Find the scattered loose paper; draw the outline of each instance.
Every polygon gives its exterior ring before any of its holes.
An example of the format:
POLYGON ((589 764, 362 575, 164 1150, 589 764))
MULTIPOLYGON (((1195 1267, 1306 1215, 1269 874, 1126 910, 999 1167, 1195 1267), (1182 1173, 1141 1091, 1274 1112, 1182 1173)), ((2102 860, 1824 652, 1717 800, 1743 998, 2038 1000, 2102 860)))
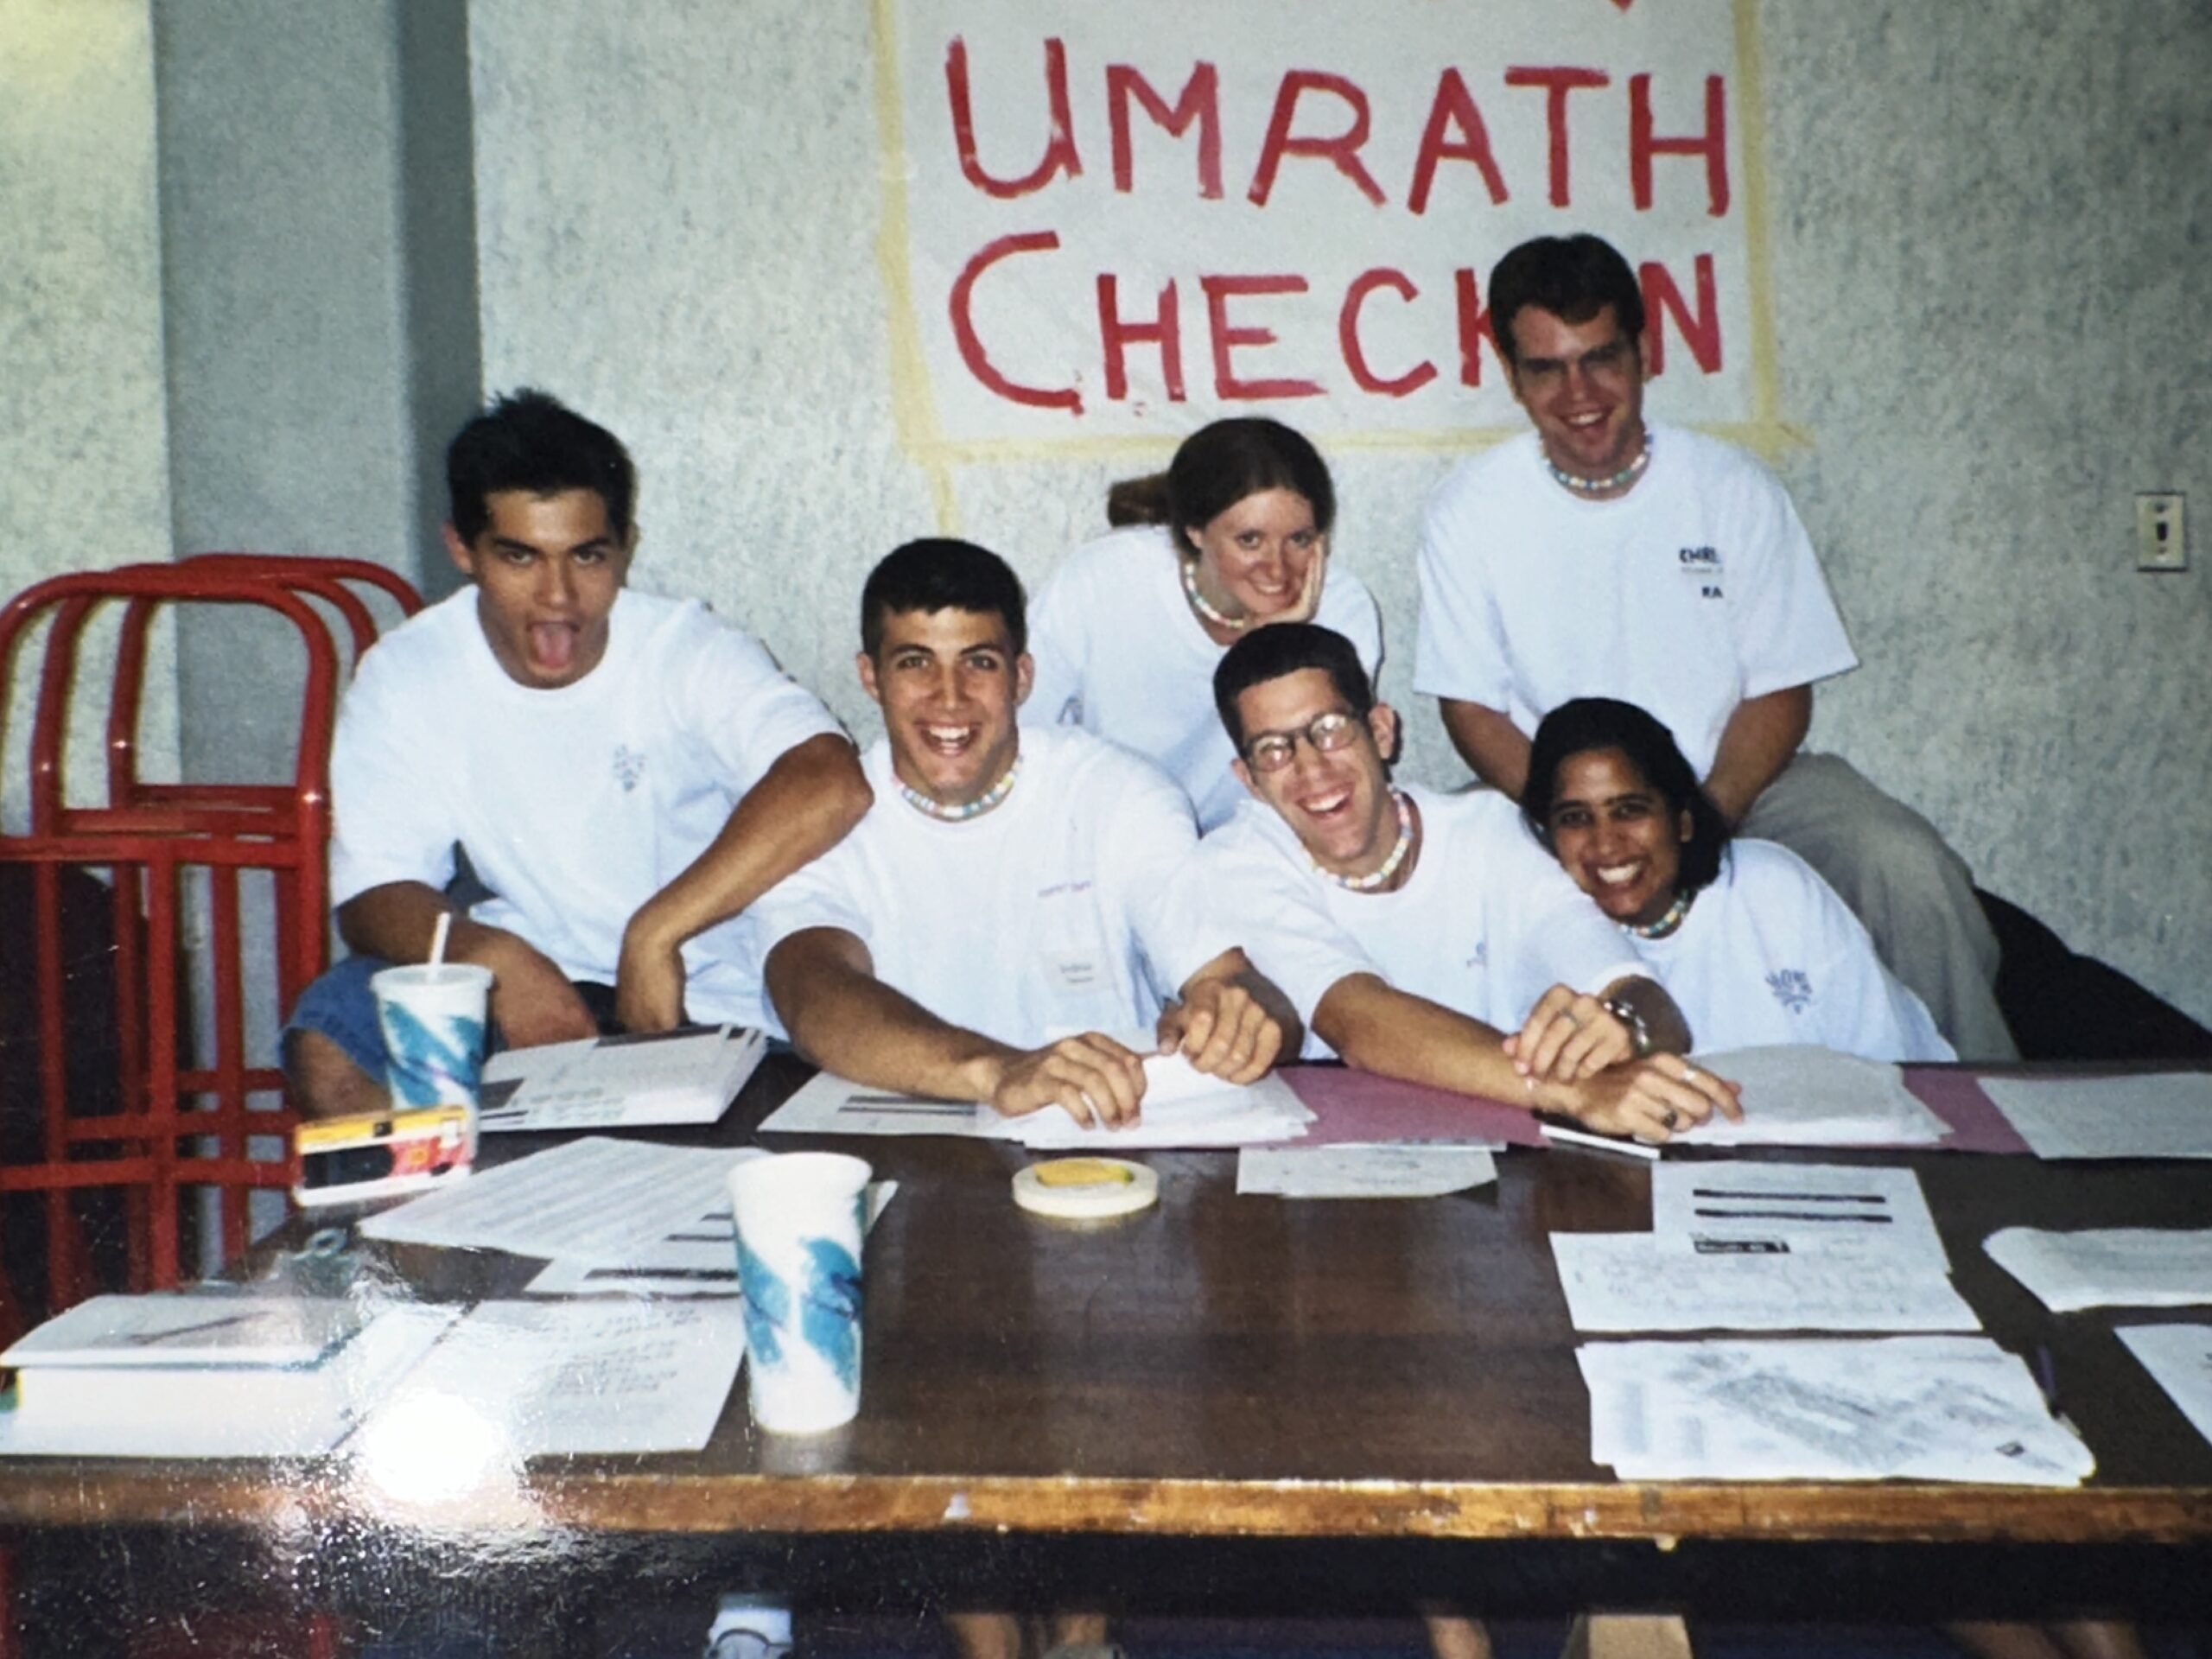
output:
POLYGON ((1136 1051, 1144 1053, 1143 1068, 1146 1082, 1143 1105, 1152 1109, 1237 1090, 1237 1086, 1226 1084, 1220 1078, 1199 1071, 1182 1052, 1162 1055, 1146 1052, 1143 1046, 1136 1051))
POLYGON ((2155 1229, 2119 1229, 2057 1231, 2020 1227, 2003 1230, 1986 1240, 1986 1253, 2054 1312, 2065 1313, 2103 1306, 2156 1306, 2212 1305, 2212 1232, 2155 1229))
POLYGON ((2094 1470, 2088 1447, 2054 1419, 2026 1365, 1986 1338, 1910 1337, 1870 1340, 1587 1343, 1577 1357, 1591 1395, 1592 1457, 1626 1480, 1914 1479, 2063 1487, 2076 1485, 2094 1470))
POLYGON ((1948 1260, 1915 1171, 1897 1167, 1732 1161, 1662 1163, 1652 1170, 1651 1197, 1654 1235, 1715 1249, 1876 1253, 1904 1258, 1946 1270, 1948 1260))
POLYGON ((1035 1149, 1128 1149, 1239 1146, 1294 1140, 1303 1135, 1313 1115, 1281 1079, 1272 1074, 1245 1088, 1198 1075, 1180 1055, 1147 1058, 1147 1088, 1138 1123, 1124 1128, 1079 1128, 1065 1112, 1052 1107, 1017 1118, 1005 1117, 983 1105, 931 1100, 866 1088, 825 1072, 817 1073, 762 1122, 762 1133, 873 1135, 947 1135, 1014 1141, 1035 1149))
MULTIPOLYGON (((495 1442, 501 1463, 545 1454, 698 1450, 707 1445, 741 1363, 745 1344, 742 1307, 724 1301, 491 1301, 478 1305, 398 1386, 376 1419, 444 1420, 495 1442)), ((360 1433, 364 1440, 378 1432, 374 1418, 360 1433)))
POLYGON ((762 1133, 820 1134, 874 1135, 944 1135, 972 1136, 978 1133, 978 1107, 971 1103, 936 1100, 869 1088, 819 1071, 761 1122, 762 1133))
POLYGON ((1798 1146, 1928 1145, 1941 1141, 1948 1132, 1945 1123, 1905 1088, 1900 1068, 1811 1046, 1779 1046, 1696 1054, 1696 1064, 1742 1086, 1743 1122, 1732 1122, 1716 1112, 1707 1122, 1681 1132, 1678 1140, 1688 1146, 1782 1145, 1798 1146))
POLYGON ((2082 1078, 1981 1077, 1981 1087, 2038 1157, 2046 1160, 2118 1158, 2212 1158, 2212 1073, 2190 1072, 2082 1078))
MULTIPOLYGON (((525 1287, 525 1294, 542 1296, 617 1295, 637 1297, 738 1297, 743 1294, 735 1264, 732 1211, 727 1199, 641 1250, 634 1260, 614 1266, 564 1258, 553 1260, 525 1287)), ((871 1230, 899 1189, 897 1181, 872 1181, 867 1188, 867 1224, 871 1230)))
POLYGON ((1486 1149, 1439 1146, 1331 1146, 1307 1148, 1246 1147, 1239 1154, 1236 1190, 1241 1194, 1268 1194, 1306 1198, 1421 1198, 1443 1196, 1493 1182, 1497 1178, 1493 1155, 1486 1149))
POLYGON ((979 1132, 990 1138, 1013 1140, 1036 1150, 1083 1149, 1111 1152, 1116 1149, 1236 1147, 1293 1141, 1303 1135, 1313 1115, 1281 1078, 1270 1073, 1251 1085, 1236 1086, 1199 1077, 1179 1055, 1147 1059, 1147 1090, 1141 1104, 1139 1122, 1122 1128, 1081 1128, 1062 1110, 1049 1109, 1019 1118, 1007 1118, 980 1107, 979 1132), (1164 1085, 1155 1096, 1155 1077, 1164 1085))
POLYGON ((726 1026, 715 1030, 636 1037, 598 1038, 501 1052, 485 1063, 485 1084, 518 1083, 505 1100, 484 1105, 479 1126, 486 1131, 532 1132, 710 1122, 719 1118, 757 1067, 767 1042, 759 1031, 726 1026))
POLYGON ((1980 1330, 1980 1319, 1952 1287, 1942 1264, 1850 1254, 1784 1252, 1707 1253, 1683 1241, 1662 1240, 1650 1234, 1554 1234, 1550 1240, 1575 1329, 1588 1332, 1789 1331, 1906 1332, 1980 1330))
POLYGON ((2212 1325, 2170 1324, 2121 1327, 2115 1332, 2202 1436, 2212 1441, 2212 1325))
POLYGON ((568 1258, 620 1267, 723 1200, 728 1170, 756 1149, 690 1148, 594 1136, 586 1137, 474 1173, 467 1179, 364 1220, 359 1230, 368 1238, 454 1248, 493 1249, 543 1259, 568 1258))

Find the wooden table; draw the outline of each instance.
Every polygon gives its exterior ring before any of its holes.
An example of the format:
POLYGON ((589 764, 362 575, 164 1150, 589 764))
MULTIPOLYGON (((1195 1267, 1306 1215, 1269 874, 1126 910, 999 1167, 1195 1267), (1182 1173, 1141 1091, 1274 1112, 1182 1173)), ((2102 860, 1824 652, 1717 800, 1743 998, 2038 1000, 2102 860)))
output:
MULTIPOLYGON (((1028 1155, 1004 1143, 915 1138, 843 1142, 903 1186, 868 1244, 866 1385, 861 1420, 821 1441, 766 1442, 750 1430, 741 1388, 702 1454, 541 1462, 490 1508, 403 1522, 376 1512, 336 1470, 229 1465, 14 1462, 0 1470, 0 1528, 29 1549, 25 1572, 60 1571, 86 1527, 128 1527, 137 1537, 251 1538, 301 1574, 298 1594, 349 1598, 342 1552, 369 1562, 370 1594, 393 1594, 394 1562, 430 1539, 446 1563, 557 1574, 606 1590, 658 1573, 703 1582, 751 1571, 819 1601, 880 1605, 1016 1596, 1124 1606, 1399 1611, 1435 1593, 1498 1611, 1658 1605, 1761 1616, 2030 1612, 2087 1605, 2200 1619, 2212 1605, 2212 1451, 2113 1335, 2111 1313, 2053 1317, 1982 1255, 1980 1241, 2000 1226, 2212 1225, 2212 1173, 2201 1165, 2045 1165, 2026 1157, 1821 1154, 1917 1167, 1965 1294, 2004 1346, 2051 1355, 2060 1402, 2097 1454, 2098 1475, 2075 1491, 1923 1484, 1621 1484, 1588 1460, 1588 1409, 1546 1235, 1649 1226, 1648 1166, 1604 1154, 1507 1153, 1497 1185, 1440 1201, 1323 1203, 1236 1197, 1232 1154, 1140 1154, 1161 1173, 1161 1204, 1133 1219, 1085 1227, 1045 1223, 1014 1208, 1007 1182, 1028 1155)), ((535 1264, 401 1250, 401 1271, 438 1296, 512 1289, 535 1264)), ((804 1072, 772 1059, 713 1138, 738 1143, 804 1072)))

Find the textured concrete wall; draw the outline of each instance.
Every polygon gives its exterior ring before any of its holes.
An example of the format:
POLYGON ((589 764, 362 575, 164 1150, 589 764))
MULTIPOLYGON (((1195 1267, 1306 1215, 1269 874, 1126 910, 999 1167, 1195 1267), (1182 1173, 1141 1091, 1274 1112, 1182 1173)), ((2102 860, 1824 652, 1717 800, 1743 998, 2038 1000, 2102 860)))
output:
MULTIPOLYGON (((220 6, 165 3, 156 6, 172 474, 176 546, 188 552, 222 549, 347 556, 443 579, 435 477, 445 435, 474 403, 477 360, 464 11, 454 3, 402 9, 390 3, 305 10, 285 0, 228 0, 220 6), (428 68, 418 80, 401 48, 410 34, 428 68)), ((253 613, 192 613, 181 632, 187 768, 197 776, 241 777, 289 767, 301 651, 289 626, 253 613)))
MULTIPOLYGON (((0 199, 9 232, 0 238, 0 598, 63 570, 168 557, 155 155, 154 86, 146 0, 0 0, 0 199)), ((175 741, 175 679, 164 650, 147 692, 143 756, 150 772, 174 775, 175 741)), ((10 721, 4 813, 10 828, 22 827, 21 721, 10 721)), ((81 727, 77 744, 99 741, 92 721, 81 727)))
POLYGON ((2193 0, 2103 0, 1987 9, 1764 4, 1776 301, 1786 409, 1813 442, 1783 461, 1867 666, 1827 697, 1818 734, 1928 812, 1972 860, 1983 883, 2041 913, 2078 948, 2115 962, 2198 1016, 2212 1016, 2212 818, 2196 804, 2212 769, 2212 681, 2202 672, 2212 632, 2211 543, 2200 528, 2195 569, 2182 576, 2133 572, 2133 492, 2178 488, 2212 505, 2212 397, 2202 339, 2212 298, 2212 13, 2193 0))
MULTIPOLYGON (((1757 9, 1764 49, 1769 214, 1784 415, 1808 441, 1778 461, 1815 532, 1866 667, 1823 696, 1815 736, 1936 819, 1985 880, 2202 1017, 2212 1016, 2212 841, 2196 795, 2212 766, 2204 565, 2179 578, 2131 570, 2132 492, 2190 489, 2212 524, 2204 362, 2212 21, 2198 0, 2092 0, 1988 8, 1767 0, 1757 9)), ((642 583, 701 593, 751 625, 863 730, 870 728, 849 669, 860 576, 889 544, 938 526, 927 482, 893 441, 887 300, 874 257, 880 213, 868 8, 790 0, 669 0, 618 10, 588 0, 474 0, 473 11, 486 384, 542 383, 621 431, 644 469, 642 583)), ((1392 654, 1385 690, 1408 698, 1418 507, 1446 458, 1344 455, 1338 554, 1382 599, 1392 654)), ((958 525, 1039 578, 1066 547, 1099 528, 1107 467, 1034 464, 971 467, 956 483, 958 525)), ((1430 708, 1410 709, 1414 775, 1457 779, 1430 708)))

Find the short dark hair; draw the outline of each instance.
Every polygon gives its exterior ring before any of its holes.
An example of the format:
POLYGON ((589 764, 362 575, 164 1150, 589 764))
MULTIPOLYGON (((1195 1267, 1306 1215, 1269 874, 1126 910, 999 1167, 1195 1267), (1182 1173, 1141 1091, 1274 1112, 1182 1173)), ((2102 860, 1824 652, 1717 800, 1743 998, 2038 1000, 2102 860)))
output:
POLYGON ((1670 821, 1687 810, 1692 820, 1692 835, 1681 849, 1677 891, 1695 893, 1716 879, 1732 830, 1705 791, 1667 726, 1637 705, 1610 698, 1586 697, 1570 700, 1543 717, 1532 742, 1528 776, 1521 805, 1524 821, 1547 850, 1554 850, 1549 823, 1562 768, 1571 758, 1593 751, 1618 749, 1649 786, 1663 798, 1670 821))
POLYGON ((1328 467, 1308 439, 1284 423, 1265 417, 1237 417, 1212 422, 1181 442, 1166 473, 1119 481, 1109 488, 1107 505, 1109 524, 1166 524, 1179 556, 1191 555, 1187 531, 1201 530, 1221 513, 1249 496, 1281 487, 1303 497, 1313 511, 1316 529, 1325 533, 1332 524, 1335 502, 1328 467))
POLYGON ((1497 348, 1508 364, 1518 364, 1512 323, 1519 311, 1532 305, 1550 312, 1569 325, 1590 322, 1608 305, 1613 308, 1624 336, 1632 342, 1645 332, 1646 314, 1640 286, 1626 259, 1605 239, 1587 232, 1565 238, 1541 237, 1519 245, 1501 258, 1490 274, 1490 311, 1497 348))
POLYGON ((1213 683, 1217 711, 1240 753, 1245 743, 1239 699, 1244 690, 1303 670, 1318 668, 1328 675, 1334 688, 1357 717, 1364 721, 1376 705, 1372 683, 1351 640, 1338 632, 1313 623, 1284 623, 1259 627, 1242 636, 1230 647, 1217 667, 1213 683))
POLYGON ((601 496, 611 530, 623 540, 630 535, 635 490, 635 468, 624 446, 611 432, 571 410, 545 391, 525 387, 496 398, 461 429, 448 448, 446 461, 450 522, 461 542, 473 544, 489 525, 488 496, 511 489, 543 497, 581 488, 601 496))
POLYGON ((1027 649, 1026 601, 1020 580, 1000 556, 973 543, 951 538, 925 538, 906 543, 884 557, 867 578, 861 600, 861 626, 863 651, 872 660, 879 655, 887 616, 949 609, 999 616, 1007 627, 1013 650, 1018 655, 1027 649))

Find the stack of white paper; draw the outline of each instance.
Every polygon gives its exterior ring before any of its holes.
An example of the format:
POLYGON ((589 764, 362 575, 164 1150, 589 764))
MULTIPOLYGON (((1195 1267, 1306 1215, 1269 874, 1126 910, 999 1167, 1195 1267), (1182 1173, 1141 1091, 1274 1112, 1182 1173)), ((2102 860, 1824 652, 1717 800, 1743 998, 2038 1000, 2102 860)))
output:
POLYGON ((1312 1147, 1248 1147, 1239 1154, 1236 1192, 1312 1198, 1424 1198, 1448 1195, 1495 1181, 1497 1168, 1489 1149, 1433 1145, 1358 1146, 1341 1144, 1312 1147))
POLYGON ((1904 1087, 1901 1068, 1815 1046, 1783 1046, 1698 1054, 1696 1062, 1716 1075, 1742 1084, 1743 1122, 1732 1122, 1719 1114, 1677 1137, 1685 1145, 1861 1146, 1934 1144, 1948 1134, 1947 1125, 1904 1087))
POLYGON ((156 1370, 193 1376, 232 1370, 296 1372, 315 1366, 358 1333, 368 1315, 350 1300, 218 1289, 201 1294, 106 1294, 92 1297, 35 1328, 0 1354, 0 1370, 29 1368, 41 1372, 82 1368, 97 1373, 156 1370))
POLYGON ((2081 1441, 2053 1420, 2025 1364, 1985 1338, 1910 1337, 1882 1339, 1680 1343, 1638 1342, 1584 1344, 1577 1355, 1592 1402, 1592 1457, 1626 1480, 1910 1479, 2048 1486, 2075 1486, 2094 1470, 2094 1459, 2081 1441))
MULTIPOLYGON (((474 1460, 491 1473, 539 1454, 698 1450, 709 1440, 745 1354, 742 1306, 734 1303, 632 1300, 486 1302, 471 1310, 399 1302, 378 1310, 352 1338, 313 1365, 253 1370, 236 1365, 205 1368, 199 1388, 181 1385, 181 1369, 130 1364, 115 1389, 87 1389, 82 1369, 30 1378, 22 1404, 0 1414, 0 1454, 161 1458, 301 1458, 345 1449, 420 1474, 424 1460, 474 1460), (40 1382, 72 1384, 40 1392, 40 1382)), ((200 1316, 219 1299, 173 1296, 121 1299, 200 1316)))
POLYGON ((767 1039, 758 1031, 724 1026, 718 1030, 613 1039, 594 1039, 502 1052, 486 1062, 484 1082, 520 1084, 505 1101, 483 1108, 479 1124, 486 1131, 541 1131, 712 1122, 720 1117, 760 1064, 767 1039))
POLYGON ((1561 1282, 1578 1332, 1786 1331, 1906 1332, 1980 1330, 1980 1319, 1951 1286, 1941 1263, 1849 1251, 1827 1252, 1722 1245, 1716 1249, 1649 1234, 1553 1234, 1551 1241, 1561 1282))
POLYGON ((2047 1160, 2107 1158, 2212 1158, 2212 1073, 2173 1073, 2088 1078, 1983 1077, 1980 1086, 2038 1157, 2047 1160))
MULTIPOLYGON (((182 1459, 301 1458, 328 1452, 432 1349, 458 1316, 459 1309, 398 1303, 374 1314, 343 1344, 312 1365, 276 1368, 260 1375, 215 1364, 200 1370, 188 1386, 176 1373, 136 1365, 117 1376, 118 1389, 84 1387, 81 1374, 61 1370, 45 1379, 26 1367, 17 1409, 0 1413, 0 1454, 182 1459), (41 1395, 41 1382, 62 1385, 41 1395)), ((197 1319, 224 1305, 222 1298, 175 1295, 118 1298, 197 1319)))
POLYGON ((925 1099, 866 1088, 826 1072, 818 1073, 761 1123, 763 1133, 877 1135, 946 1135, 1014 1141, 1035 1149, 1124 1149, 1227 1147, 1277 1142, 1303 1137, 1314 1116, 1279 1077, 1271 1074, 1252 1085, 1237 1088, 1198 1073, 1181 1055, 1148 1057, 1145 1063, 1147 1086, 1138 1123, 1123 1128, 1080 1128, 1064 1112, 1052 1107, 1018 1118, 1005 1118, 987 1106, 925 1099))
POLYGON ((2212 1440, 2212 1325, 2148 1325, 2120 1328, 2116 1332, 2206 1440, 2212 1440))
POLYGON ((620 1266, 725 1202, 728 1170, 755 1149, 683 1148, 591 1135, 477 1173, 466 1183, 442 1189, 363 1221, 359 1230, 367 1237, 448 1248, 484 1248, 543 1259, 569 1258, 608 1266, 620 1266))
POLYGON ((1147 1084, 1137 1123, 1122 1128, 1080 1128, 1064 1112, 1052 1108, 1019 1118, 1005 1118, 986 1108, 978 1108, 977 1132, 989 1138, 1014 1140, 1033 1149, 1234 1147, 1277 1142, 1302 1137, 1315 1116, 1280 1077, 1271 1073, 1249 1086, 1230 1085, 1198 1072, 1182 1055, 1148 1056, 1145 1062, 1147 1084))
POLYGON ((2089 1230, 2065 1232, 2019 1227, 2000 1230, 1985 1241, 1988 1255, 2054 1312, 2064 1313, 2105 1306, 2156 1306, 2212 1305, 2212 1231, 2145 1229, 2089 1230))

